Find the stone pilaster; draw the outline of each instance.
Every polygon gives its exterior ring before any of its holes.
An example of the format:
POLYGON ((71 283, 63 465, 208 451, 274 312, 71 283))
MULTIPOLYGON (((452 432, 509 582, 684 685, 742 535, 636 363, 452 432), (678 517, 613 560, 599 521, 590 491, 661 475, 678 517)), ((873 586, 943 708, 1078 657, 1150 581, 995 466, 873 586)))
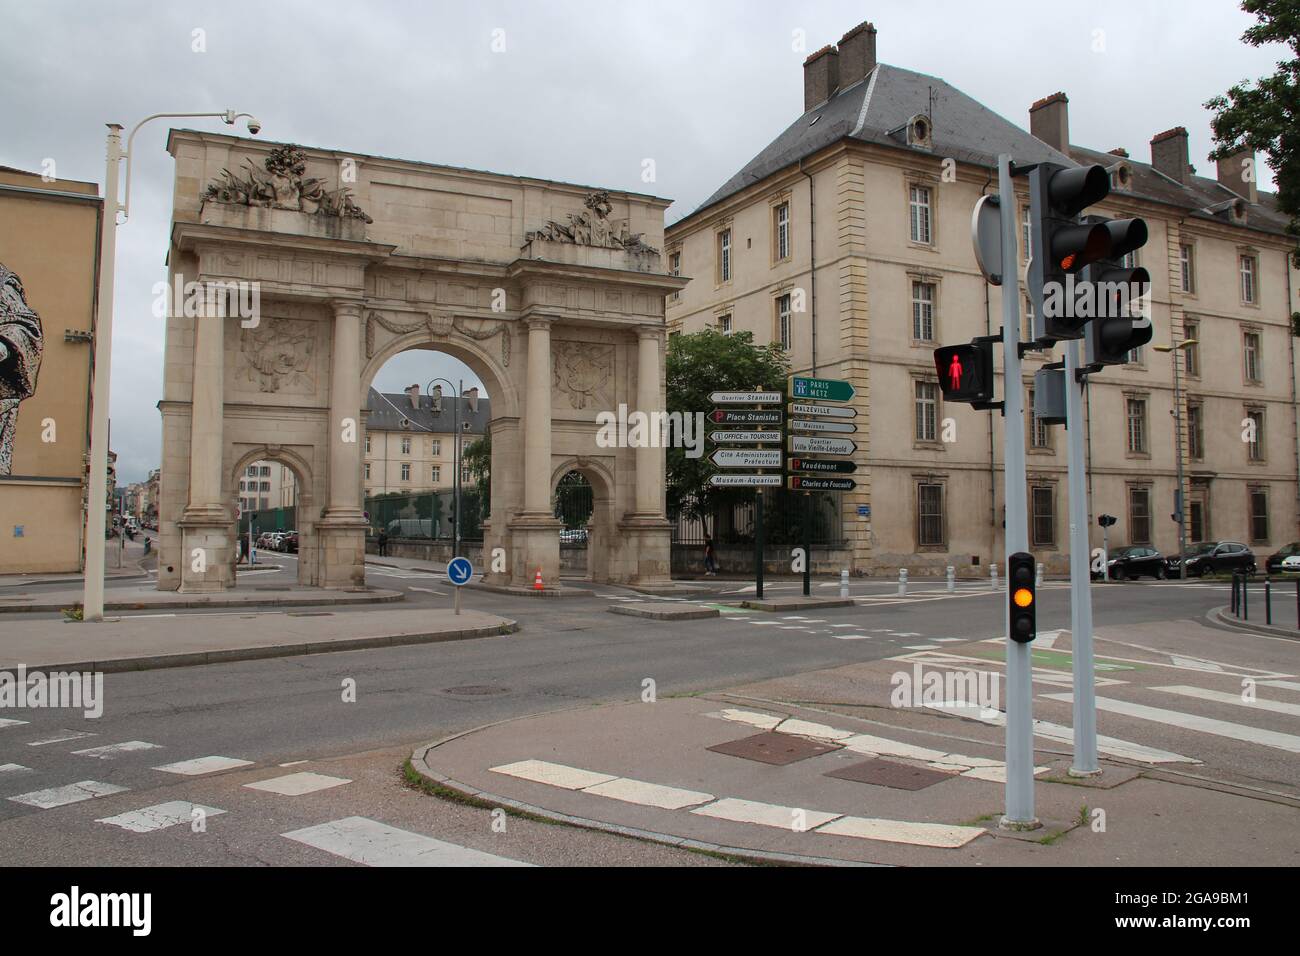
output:
POLYGON ((526 320, 528 330, 524 418, 523 509, 510 520, 509 568, 511 585, 531 587, 539 569, 546 587, 558 587, 560 570, 559 531, 561 524, 554 516, 551 503, 552 433, 552 379, 550 337, 551 317, 535 316, 526 320))
POLYGON ((360 478, 362 438, 360 387, 361 369, 361 302, 354 300, 334 300, 334 325, 331 350, 330 413, 327 425, 329 448, 328 504, 323 518, 317 526, 321 548, 320 586, 329 588, 364 587, 364 554, 366 521, 363 516, 360 478))

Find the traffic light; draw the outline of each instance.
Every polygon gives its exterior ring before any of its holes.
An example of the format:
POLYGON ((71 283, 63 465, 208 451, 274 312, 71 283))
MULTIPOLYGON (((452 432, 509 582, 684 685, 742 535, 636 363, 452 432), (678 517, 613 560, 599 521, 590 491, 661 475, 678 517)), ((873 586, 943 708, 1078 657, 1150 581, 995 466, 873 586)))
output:
POLYGON ((1107 514, 1102 514, 1098 516, 1098 523, 1102 528, 1114 526, 1117 522, 1117 517, 1107 514))
POLYGON ((1083 223, 1077 218, 1084 209, 1104 199, 1109 194, 1109 173, 1100 165, 1068 167, 1052 163, 1039 163, 1029 174, 1030 210, 1030 263, 1028 273, 1028 284, 1035 317, 1035 338, 1041 341, 1080 338, 1088 317, 1075 317, 1074 296, 1065 292, 1074 288, 1067 278, 1111 253, 1111 232, 1101 223, 1083 223))
POLYGON ((991 401, 993 394, 993 340, 976 339, 969 344, 941 347, 934 351, 935 366, 944 398, 949 401, 969 403, 978 405, 991 401))
POLYGON ((1150 289, 1150 277, 1146 268, 1124 266, 1121 260, 1146 243, 1149 234, 1143 219, 1108 220, 1096 219, 1096 223, 1107 229, 1112 248, 1105 258, 1089 265, 1084 272, 1084 281, 1090 284, 1095 315, 1086 328, 1086 365, 1106 365, 1125 364, 1132 350, 1151 341, 1153 334, 1150 319, 1133 313, 1135 303, 1139 303, 1150 289))
POLYGON ((1031 553, 1017 552, 1008 557, 1008 587, 1010 615, 1010 638, 1019 643, 1028 643, 1034 640, 1036 633, 1035 559, 1031 553))

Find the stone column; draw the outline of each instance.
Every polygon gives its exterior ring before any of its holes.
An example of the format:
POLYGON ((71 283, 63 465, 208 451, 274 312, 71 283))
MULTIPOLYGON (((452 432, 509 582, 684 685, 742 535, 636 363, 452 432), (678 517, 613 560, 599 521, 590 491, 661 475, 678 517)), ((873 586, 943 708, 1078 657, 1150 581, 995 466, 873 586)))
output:
POLYGON ((361 506, 360 462, 363 438, 360 392, 361 360, 360 346, 362 302, 355 300, 335 300, 330 377, 330 410, 326 428, 329 445, 329 466, 327 506, 317 529, 321 542, 321 565, 317 573, 321 586, 328 588, 364 587, 365 520, 361 506))
MULTIPOLYGON (((650 422, 658 421, 655 413, 662 413, 660 363, 660 334, 658 328, 638 328, 638 351, 637 410, 643 413, 650 422)), ((661 494, 664 478, 664 450, 656 441, 653 446, 641 446, 636 449, 635 512, 639 515, 661 516, 661 494)))
POLYGON ((231 563, 235 543, 231 538, 231 524, 234 519, 228 503, 222 497, 225 319, 219 315, 208 315, 201 309, 194 326, 195 330, 190 425, 189 498, 180 521, 182 550, 177 562, 181 570, 180 590, 184 592, 222 591, 234 585, 231 563))
POLYGON ((551 318, 534 318, 527 320, 528 332, 526 390, 524 476, 524 513, 550 515, 551 425, 551 363, 550 334, 551 318))

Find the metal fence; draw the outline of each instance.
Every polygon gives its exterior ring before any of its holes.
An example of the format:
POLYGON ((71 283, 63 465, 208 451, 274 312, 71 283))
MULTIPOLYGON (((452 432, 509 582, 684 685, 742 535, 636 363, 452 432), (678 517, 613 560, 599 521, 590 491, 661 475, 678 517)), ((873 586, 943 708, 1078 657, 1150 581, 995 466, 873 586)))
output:
MULTIPOLYGON (((706 533, 710 533, 716 546, 752 544, 754 540, 755 501, 751 499, 721 506, 705 522, 680 515, 672 516, 672 544, 703 545, 706 533)), ((766 543, 774 545, 801 545, 807 505, 802 494, 783 489, 765 492, 764 517, 764 536, 766 543)), ((811 545, 820 547, 841 548, 845 543, 839 495, 812 493, 811 545)))
MULTIPOLYGON (((371 536, 377 536, 382 529, 391 538, 414 538, 431 539, 450 538, 454 536, 454 493, 449 490, 414 494, 390 494, 365 498, 364 508, 367 513, 371 536)), ((476 489, 462 488, 460 499, 462 527, 461 539, 469 541, 481 540, 482 532, 479 495, 476 489)))
POLYGON ((239 530, 241 535, 248 534, 250 519, 257 533, 277 531, 297 530, 296 519, 296 506, 245 512, 241 516, 239 523, 239 530))

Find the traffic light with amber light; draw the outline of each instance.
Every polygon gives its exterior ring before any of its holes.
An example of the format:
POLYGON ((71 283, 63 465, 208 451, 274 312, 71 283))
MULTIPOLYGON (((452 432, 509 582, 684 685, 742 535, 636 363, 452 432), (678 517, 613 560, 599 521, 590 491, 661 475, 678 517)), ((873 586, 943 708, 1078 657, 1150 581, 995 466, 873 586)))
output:
POLYGON ((1082 279, 1089 284, 1095 316, 1086 328, 1085 364, 1097 366, 1123 364, 1128 361, 1131 351, 1151 341, 1153 334, 1150 318, 1144 316, 1142 304, 1150 289, 1150 277, 1146 268, 1124 265, 1122 259, 1147 243, 1148 231, 1144 220, 1136 218, 1120 220, 1095 219, 1110 233, 1111 251, 1105 258, 1086 267, 1082 279))
POLYGON ((1073 296, 1063 293, 1068 288, 1067 276, 1079 274, 1085 267, 1111 254, 1111 232, 1101 223, 1082 223, 1078 217, 1083 210, 1105 198, 1110 191, 1109 174, 1102 165, 1068 167, 1052 163, 1040 163, 1029 172, 1030 212, 1030 258, 1028 283, 1035 319, 1035 339, 1043 341, 1080 338, 1088 317, 1075 315, 1073 296))
POLYGON ((1033 555, 1025 552, 1017 552, 1008 557, 1008 579, 1010 638, 1019 643, 1028 643, 1033 641, 1036 635, 1035 559, 1033 555))
POLYGON ((966 345, 946 346, 934 350, 934 357, 938 380, 945 400, 983 406, 992 401, 994 380, 993 371, 993 341, 991 337, 987 339, 977 339, 966 345))

